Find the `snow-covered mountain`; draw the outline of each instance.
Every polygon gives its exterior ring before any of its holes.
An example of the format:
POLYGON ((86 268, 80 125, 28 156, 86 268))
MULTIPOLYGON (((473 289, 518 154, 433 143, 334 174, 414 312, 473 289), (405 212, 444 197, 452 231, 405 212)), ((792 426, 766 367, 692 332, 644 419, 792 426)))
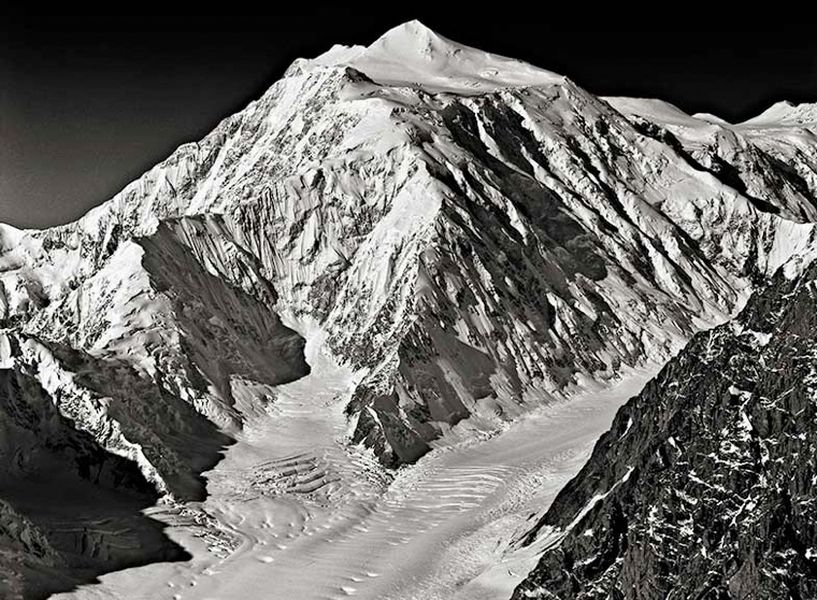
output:
MULTIPOLYGON (((669 359, 694 333, 728 319, 756 287, 781 267, 794 275, 811 259, 817 235, 817 152, 809 107, 774 107, 755 120, 734 126, 707 116, 692 117, 661 101, 595 97, 565 77, 451 42, 414 21, 391 30, 369 47, 335 47, 314 60, 297 60, 262 97, 223 122, 201 142, 186 144, 110 200, 74 223, 37 232, 0 227, 0 365, 11 379, 27 382, 8 395, 9 411, 51 400, 50 427, 59 421, 59 439, 79 435, 103 464, 137 466, 133 484, 175 502, 200 499, 205 492, 201 474, 213 465, 249 416, 261 414, 276 401, 276 387, 306 376, 317 354, 329 355, 355 372, 355 391, 347 407, 348 443, 368 446, 388 468, 418 459, 442 436, 460 439, 496 429, 530 409, 567 397, 588 381, 613 381, 625 368, 669 359)), ((7 481, 25 480, 32 467, 11 457, 46 441, 36 422, 18 420, 2 449, 7 481)), ((77 457, 77 476, 97 483, 77 457)), ((40 508, 26 516, 36 528, 40 508)))

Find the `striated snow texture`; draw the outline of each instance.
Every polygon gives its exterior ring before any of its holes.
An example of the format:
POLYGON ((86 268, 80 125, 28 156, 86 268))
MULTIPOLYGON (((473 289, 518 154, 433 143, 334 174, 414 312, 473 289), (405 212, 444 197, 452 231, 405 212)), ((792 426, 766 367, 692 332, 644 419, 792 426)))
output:
MULTIPOLYGON (((166 503, 198 501, 206 494, 202 477, 248 422, 273 409, 280 387, 310 375, 304 344, 311 344, 355 375, 344 406, 347 428, 326 434, 370 449, 386 468, 416 461, 440 438, 461 439, 496 430, 527 411, 571 395, 581 381, 614 382, 629 368, 665 362, 696 332, 721 322, 741 306, 749 292, 783 266, 792 277, 810 260, 815 247, 817 156, 808 108, 771 109, 758 120, 732 126, 709 116, 691 117, 660 101, 597 98, 562 76, 448 41, 415 21, 389 31, 369 47, 335 48, 314 60, 298 59, 262 97, 223 122, 202 141, 185 145, 107 202, 71 224, 37 232, 0 227, 0 367, 32 383, 10 397, 11 404, 30 403, 31 385, 49 398, 59 417, 108 461, 126 460, 166 503)), ((29 517, 36 525, 43 512, 31 507, 29 517)), ((18 434, 28 444, 32 425, 18 434)))

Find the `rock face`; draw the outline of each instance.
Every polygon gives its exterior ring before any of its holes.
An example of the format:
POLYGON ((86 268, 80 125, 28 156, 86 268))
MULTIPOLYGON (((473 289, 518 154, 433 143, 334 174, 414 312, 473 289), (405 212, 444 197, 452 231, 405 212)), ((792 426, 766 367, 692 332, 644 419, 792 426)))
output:
POLYGON ((625 598, 629 599, 688 598, 813 598, 817 593, 817 534, 814 493, 817 438, 814 423, 817 416, 817 266, 790 280, 779 273, 768 287, 754 295, 736 320, 694 337, 684 351, 619 412, 609 432, 598 443, 587 466, 562 491, 527 539, 543 538, 548 548, 538 565, 516 591, 513 598, 625 598))
MULTIPOLYGON (((395 28, 368 47, 336 48, 313 60, 297 60, 268 92, 197 143, 186 144, 112 199, 74 223, 37 232, 0 226, 0 357, 2 367, 36 382, 68 425, 92 439, 101 453, 133 462, 158 494, 184 500, 202 497, 201 473, 217 460, 230 435, 275 396, 275 386, 306 375, 305 337, 359 371, 359 386, 348 408, 351 442, 366 444, 389 467, 412 461, 428 450, 432 441, 466 419, 472 427, 489 429, 565 392, 581 378, 613 379, 627 366, 670 358, 694 332, 725 320, 756 285, 784 265, 808 259, 816 237, 817 148, 800 112, 737 126, 691 116, 657 102, 597 98, 567 79, 526 64, 456 44, 414 22, 395 28)), ((28 391, 21 391, 10 402, 29 402, 28 391)))
POLYGON ((164 536, 161 524, 142 515, 141 511, 156 503, 159 497, 153 486, 147 481, 136 463, 104 450, 91 432, 81 431, 71 419, 60 413, 60 398, 46 392, 36 377, 22 367, 0 370, 0 537, 0 598, 44 598, 51 594, 94 579, 98 573, 164 560, 180 560, 188 557, 186 552, 164 536))

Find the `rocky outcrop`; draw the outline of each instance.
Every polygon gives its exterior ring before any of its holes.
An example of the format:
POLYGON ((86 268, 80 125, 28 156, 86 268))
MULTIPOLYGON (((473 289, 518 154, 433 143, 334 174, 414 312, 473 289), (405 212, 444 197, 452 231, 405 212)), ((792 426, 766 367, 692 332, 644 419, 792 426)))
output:
POLYGON ((513 598, 627 599, 690 598, 813 598, 817 592, 817 537, 813 491, 817 441, 815 432, 817 373, 817 265, 790 279, 780 272, 766 289, 754 295, 735 321, 696 336, 678 357, 670 361, 657 377, 619 411, 609 432, 598 442, 587 465, 558 495, 551 507, 528 536, 527 543, 537 540, 547 548, 538 565, 517 589, 513 598))
POLYGON ((155 503, 159 496, 135 462, 112 453, 101 446, 93 434, 82 430, 59 410, 60 398, 52 396, 24 368, 0 369, 0 596, 10 599, 44 598, 55 592, 70 590, 79 584, 92 582, 102 573, 161 560, 183 560, 188 554, 163 534, 163 525, 143 515, 142 511, 155 503))

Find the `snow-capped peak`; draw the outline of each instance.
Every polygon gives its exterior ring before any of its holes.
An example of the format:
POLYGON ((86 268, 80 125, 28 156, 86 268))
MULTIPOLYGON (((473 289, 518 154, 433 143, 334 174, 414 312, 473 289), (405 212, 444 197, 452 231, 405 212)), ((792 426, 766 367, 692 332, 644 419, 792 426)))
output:
POLYGON ((563 81, 563 77, 527 63, 493 54, 454 42, 438 34, 418 21, 413 20, 389 30, 368 47, 355 46, 351 47, 336 46, 314 60, 312 64, 327 65, 345 65, 353 67, 379 83, 389 85, 417 85, 430 91, 447 91, 461 93, 477 93, 502 87, 522 87, 553 84, 563 81))
POLYGON ((795 104, 786 100, 784 101, 776 102, 761 114, 746 121, 741 125, 750 126, 762 126, 766 127, 773 126, 787 126, 800 127, 810 125, 817 123, 817 103, 807 103, 795 104))

